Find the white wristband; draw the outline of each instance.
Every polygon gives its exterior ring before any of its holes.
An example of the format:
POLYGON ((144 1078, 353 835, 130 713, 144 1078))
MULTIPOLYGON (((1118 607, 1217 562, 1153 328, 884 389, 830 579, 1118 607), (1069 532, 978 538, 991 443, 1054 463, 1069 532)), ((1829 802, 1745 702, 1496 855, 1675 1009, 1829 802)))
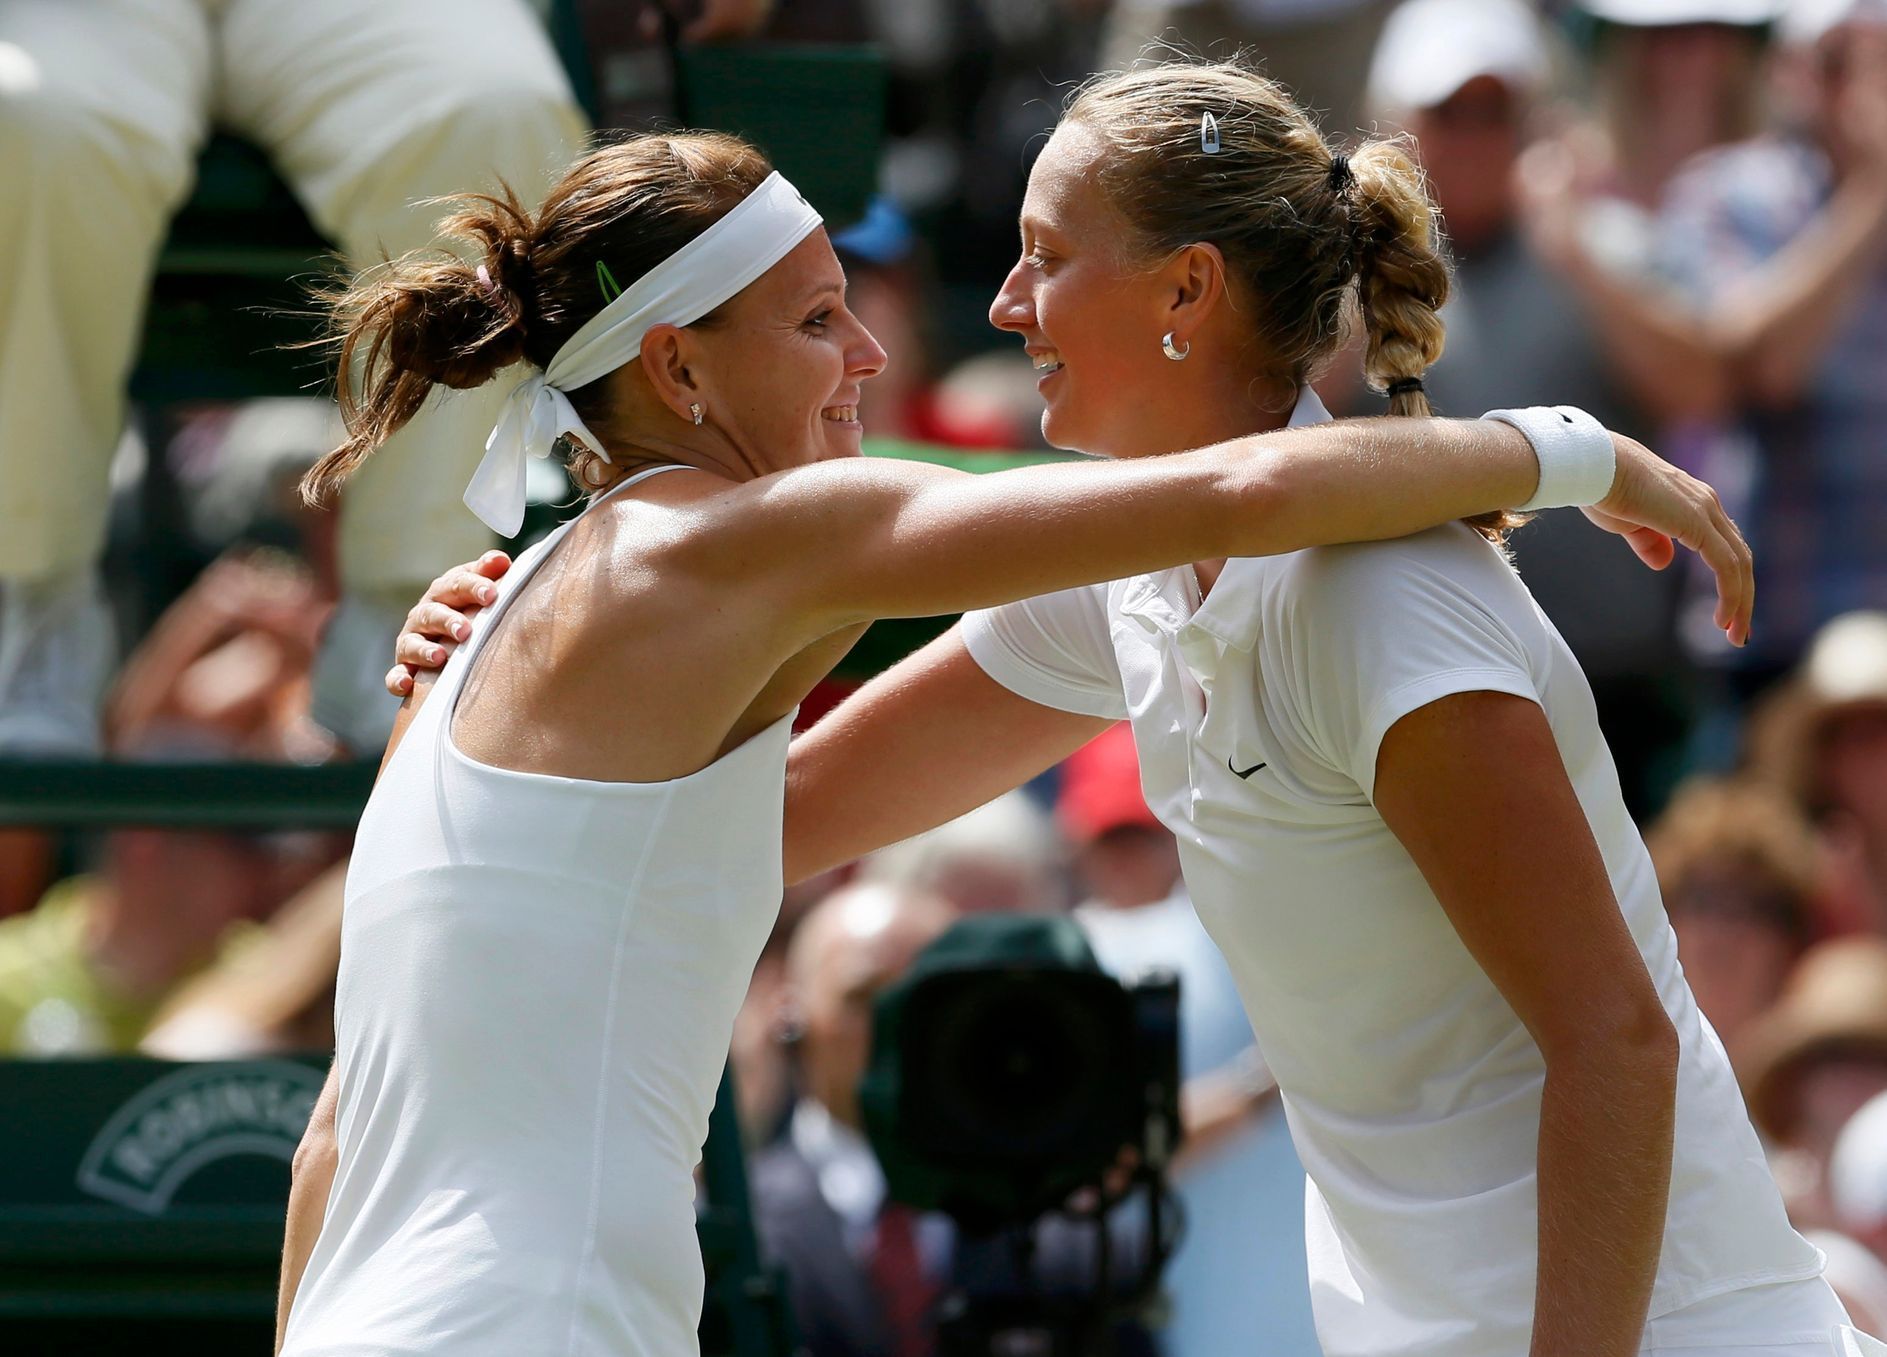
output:
POLYGON ((1481 417, 1513 425, 1527 438, 1539 462, 1540 477, 1534 496, 1516 509, 1520 512, 1531 512, 1548 508, 1595 505, 1610 492, 1616 470, 1616 453, 1610 433, 1593 416, 1573 406, 1539 406, 1489 411, 1481 417))

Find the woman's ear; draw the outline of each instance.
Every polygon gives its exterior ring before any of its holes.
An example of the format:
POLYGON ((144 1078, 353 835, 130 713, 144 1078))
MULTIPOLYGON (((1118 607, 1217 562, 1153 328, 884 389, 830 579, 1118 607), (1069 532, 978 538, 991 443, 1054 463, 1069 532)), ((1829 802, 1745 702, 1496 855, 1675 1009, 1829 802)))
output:
POLYGON ((1227 294, 1225 260, 1218 246, 1208 242, 1196 242, 1180 249, 1163 269, 1163 327, 1182 341, 1199 332, 1227 294))
POLYGON ((689 364, 694 357, 690 338, 679 326, 659 324, 646 331, 640 348, 639 361, 658 399, 680 418, 691 421, 690 406, 701 402, 700 389, 689 364))

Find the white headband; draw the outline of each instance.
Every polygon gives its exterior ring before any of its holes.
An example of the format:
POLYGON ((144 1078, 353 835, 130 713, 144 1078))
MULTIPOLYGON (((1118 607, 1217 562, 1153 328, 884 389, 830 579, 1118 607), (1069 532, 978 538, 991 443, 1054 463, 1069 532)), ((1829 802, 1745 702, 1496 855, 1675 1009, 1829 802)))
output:
POLYGON ((548 458, 558 437, 572 432, 608 461, 602 442, 584 426, 565 394, 597 380, 637 357, 643 337, 655 324, 690 325, 754 282, 823 222, 821 217, 777 171, 721 219, 629 286, 569 338, 544 370, 531 372, 512 390, 486 443, 486 451, 464 495, 464 503, 487 525, 508 538, 519 531, 525 510, 526 457, 548 458))

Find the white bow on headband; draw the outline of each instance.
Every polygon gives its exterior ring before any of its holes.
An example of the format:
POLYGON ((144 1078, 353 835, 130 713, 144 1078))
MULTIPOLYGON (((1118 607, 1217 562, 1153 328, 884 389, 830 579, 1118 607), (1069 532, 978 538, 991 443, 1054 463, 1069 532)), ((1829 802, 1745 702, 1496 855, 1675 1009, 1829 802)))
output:
POLYGON ((823 222, 821 217, 783 176, 774 172, 730 212, 607 303, 560 348, 545 369, 527 374, 510 393, 486 444, 486 452, 465 492, 464 503, 486 524, 506 537, 517 534, 524 516, 527 457, 548 458, 559 436, 573 433, 608 460, 601 441, 581 422, 566 393, 590 384, 637 357, 643 337, 655 324, 689 325, 753 283, 823 222))

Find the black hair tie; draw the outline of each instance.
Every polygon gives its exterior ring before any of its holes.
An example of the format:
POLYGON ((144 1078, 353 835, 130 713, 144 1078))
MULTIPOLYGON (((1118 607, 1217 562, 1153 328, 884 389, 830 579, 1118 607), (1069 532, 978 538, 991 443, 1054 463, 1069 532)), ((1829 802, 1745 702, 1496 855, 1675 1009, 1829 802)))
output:
POLYGON ((1339 152, 1332 155, 1328 179, 1329 187, 1335 192, 1342 193, 1354 180, 1348 155, 1339 152))
POLYGON ((1423 380, 1420 376, 1398 380, 1391 383, 1387 388, 1387 395, 1392 399, 1400 395, 1412 392, 1426 392, 1423 380))

